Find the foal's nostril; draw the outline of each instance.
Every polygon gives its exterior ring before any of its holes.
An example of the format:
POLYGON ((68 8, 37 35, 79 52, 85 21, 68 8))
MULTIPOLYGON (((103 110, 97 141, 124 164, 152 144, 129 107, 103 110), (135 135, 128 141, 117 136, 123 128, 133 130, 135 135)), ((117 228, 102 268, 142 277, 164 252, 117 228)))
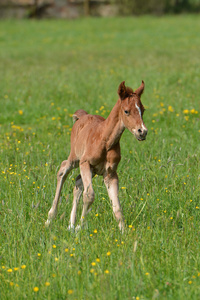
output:
POLYGON ((140 137, 145 139, 145 138, 147 134, 147 130, 140 128, 138 129, 138 133, 140 137))

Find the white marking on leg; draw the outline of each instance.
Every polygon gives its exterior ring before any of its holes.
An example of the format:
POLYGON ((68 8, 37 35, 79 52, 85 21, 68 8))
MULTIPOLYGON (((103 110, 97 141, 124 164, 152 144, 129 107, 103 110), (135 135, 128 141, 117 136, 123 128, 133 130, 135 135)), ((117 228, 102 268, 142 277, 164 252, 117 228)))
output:
POLYGON ((83 185, 82 180, 80 174, 76 179, 76 185, 73 191, 73 204, 71 213, 70 218, 70 222, 69 227, 74 229, 75 226, 76 216, 77 207, 82 193, 83 187, 83 185))
POLYGON ((69 231, 74 231, 75 230, 75 226, 72 224, 70 224, 67 229, 69 231))
POLYGON ((46 223, 45 221, 45 226, 48 227, 49 227, 49 226, 51 222, 51 220, 47 219, 46 223))
POLYGON ((70 217, 70 225, 68 225, 72 228, 73 227, 74 229, 74 225, 75 223, 76 217, 77 203, 75 204, 74 202, 70 217))

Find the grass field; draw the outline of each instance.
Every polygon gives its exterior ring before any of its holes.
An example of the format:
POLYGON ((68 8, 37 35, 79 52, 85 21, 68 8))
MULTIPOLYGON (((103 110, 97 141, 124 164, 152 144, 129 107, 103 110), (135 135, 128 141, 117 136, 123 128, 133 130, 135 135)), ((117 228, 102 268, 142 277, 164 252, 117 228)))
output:
MULTIPOLYGON (((200 159, 200 87, 199 83, 200 73, 200 16, 155 17, 100 19, 84 19, 69 21, 0 21, 0 156, 0 190, 0 299, 138 299, 200 299, 200 217, 200 159), (118 171, 120 182, 120 197, 126 223, 126 230, 123 235, 119 232, 101 176, 94 178, 95 201, 88 217, 88 227, 76 235, 67 231, 74 183, 78 170, 72 172, 65 184, 57 217, 50 228, 46 229, 44 224, 54 196, 56 184, 56 174, 61 162, 68 157, 70 149, 70 133, 72 125, 72 114, 81 107, 90 113, 107 116, 117 100, 117 87, 124 79, 128 85, 136 89, 144 79, 146 86, 142 101, 146 109, 144 121, 149 130, 146 142, 140 143, 126 130, 121 139, 122 158, 118 171)), ((80 205, 78 216, 82 213, 80 205)))

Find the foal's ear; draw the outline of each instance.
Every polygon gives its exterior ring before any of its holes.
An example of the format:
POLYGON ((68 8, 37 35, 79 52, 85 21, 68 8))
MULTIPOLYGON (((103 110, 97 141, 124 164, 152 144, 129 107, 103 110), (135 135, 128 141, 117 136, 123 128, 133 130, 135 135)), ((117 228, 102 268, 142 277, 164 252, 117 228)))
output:
POLYGON ((121 100, 124 100, 128 95, 127 90, 125 85, 125 81, 121 82, 121 83, 118 88, 118 94, 121 100))
POLYGON ((144 82, 142 79, 142 82, 139 88, 135 90, 135 93, 140 97, 142 94, 144 90, 145 84, 144 86, 144 82))

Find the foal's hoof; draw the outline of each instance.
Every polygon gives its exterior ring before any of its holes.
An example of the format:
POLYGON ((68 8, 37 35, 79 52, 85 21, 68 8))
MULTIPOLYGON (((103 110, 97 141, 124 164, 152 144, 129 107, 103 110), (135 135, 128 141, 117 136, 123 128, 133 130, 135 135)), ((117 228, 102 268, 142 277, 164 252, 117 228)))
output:
POLYGON ((81 226, 79 225, 77 225, 75 229, 76 234, 77 233, 81 230, 81 226))
POLYGON ((49 227, 51 222, 49 219, 45 222, 45 227, 49 227))
POLYGON ((67 229, 69 231, 74 232, 75 228, 74 225, 72 225, 70 224, 67 229))

